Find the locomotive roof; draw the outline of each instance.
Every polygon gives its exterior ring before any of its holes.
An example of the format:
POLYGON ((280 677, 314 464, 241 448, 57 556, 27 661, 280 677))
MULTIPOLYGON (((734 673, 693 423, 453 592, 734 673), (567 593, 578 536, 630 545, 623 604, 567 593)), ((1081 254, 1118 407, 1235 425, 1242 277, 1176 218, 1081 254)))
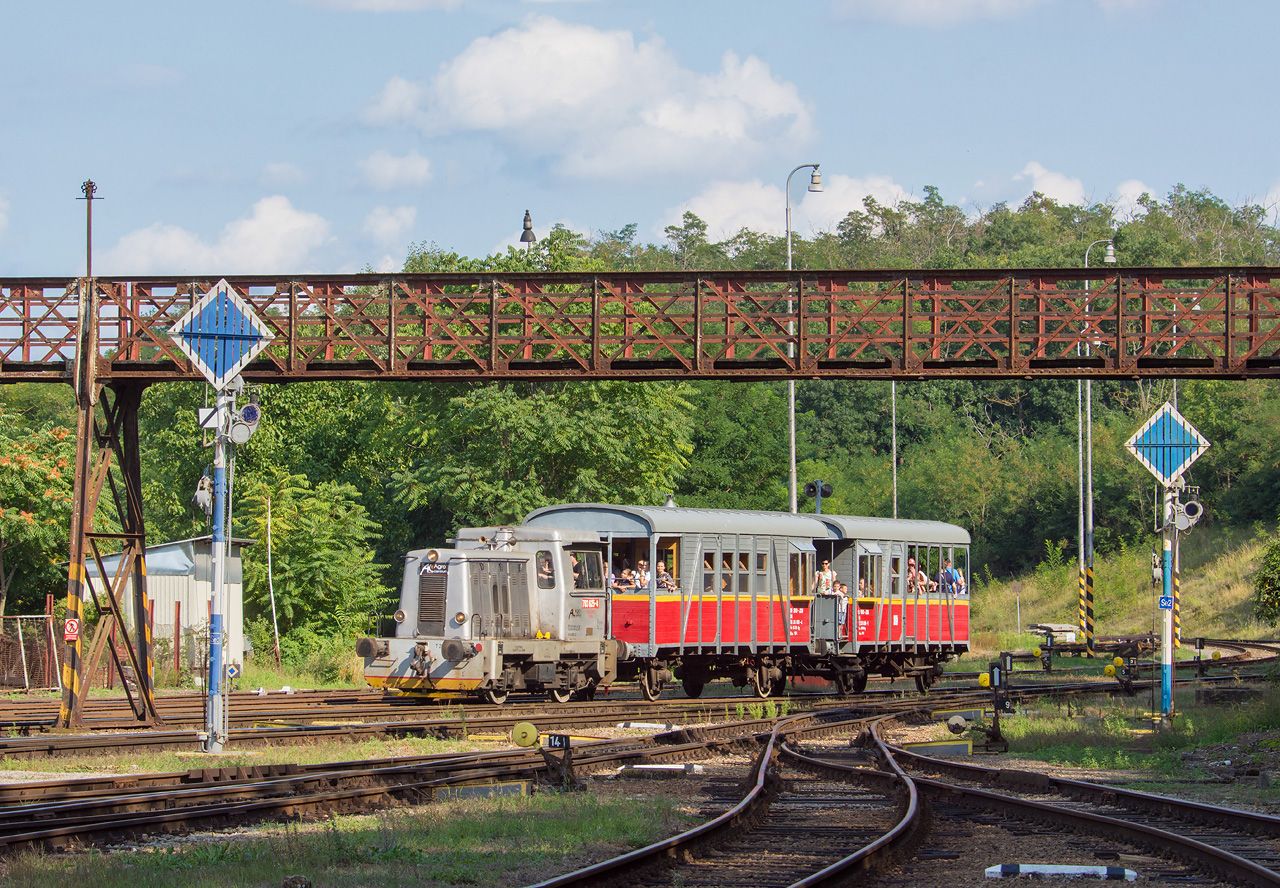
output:
POLYGON ((792 537, 807 540, 826 538, 829 534, 826 526, 809 516, 786 513, 762 511, 578 503, 548 506, 536 510, 525 517, 525 524, 594 531, 598 533, 633 534, 678 534, 682 533, 735 534, 792 537))
POLYGON ((880 540, 928 543, 943 545, 969 545, 971 541, 970 533, 962 527, 944 522, 929 520, 913 520, 841 515, 817 514, 809 516, 825 524, 834 538, 843 539, 880 540))

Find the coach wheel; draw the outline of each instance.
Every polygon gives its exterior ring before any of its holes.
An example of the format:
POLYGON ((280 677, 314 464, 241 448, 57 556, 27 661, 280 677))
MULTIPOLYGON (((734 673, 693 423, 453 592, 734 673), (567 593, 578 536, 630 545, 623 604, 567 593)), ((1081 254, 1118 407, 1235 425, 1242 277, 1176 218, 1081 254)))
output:
POLYGON ((509 689, 490 688, 482 691, 482 699, 489 703, 496 705, 502 705, 507 701, 509 694, 509 689))
POLYGON ((772 694, 776 696, 784 695, 786 691, 787 677, 784 672, 780 677, 775 680, 772 685, 772 694))
POLYGON ((706 682, 702 677, 697 676, 685 675, 681 679, 683 689, 687 697, 694 699, 698 698, 703 692, 706 682))
POLYGON ((852 695, 855 691, 856 684, 854 674, 842 671, 836 673, 835 679, 835 683, 837 694, 842 697, 846 697, 852 695))
POLYGON ((558 704, 564 704, 569 702, 573 694, 573 690, 566 688, 553 688, 548 691, 549 698, 554 702, 558 704))
POLYGON ((580 698, 590 701, 594 700, 595 698, 599 682, 591 681, 577 692, 580 698))
POLYGON ((853 675, 852 680, 852 693, 857 694, 861 694, 865 692, 868 682, 869 675, 865 670, 861 670, 853 675))
POLYGON ((651 671, 646 669, 639 674, 639 685, 642 696, 645 700, 651 702, 655 701, 660 697, 663 687, 661 681, 654 678, 651 671))
POLYGON ((933 683, 933 677, 932 672, 917 672, 914 676, 917 689, 921 694, 926 694, 933 683))

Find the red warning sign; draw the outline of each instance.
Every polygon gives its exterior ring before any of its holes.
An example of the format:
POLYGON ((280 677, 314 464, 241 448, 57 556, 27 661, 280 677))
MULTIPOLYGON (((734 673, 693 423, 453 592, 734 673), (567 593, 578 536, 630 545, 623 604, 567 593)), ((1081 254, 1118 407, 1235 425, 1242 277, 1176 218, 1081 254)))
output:
POLYGON ((80 621, 74 618, 70 618, 64 621, 64 641, 69 642, 75 641, 79 639, 80 631, 80 621))

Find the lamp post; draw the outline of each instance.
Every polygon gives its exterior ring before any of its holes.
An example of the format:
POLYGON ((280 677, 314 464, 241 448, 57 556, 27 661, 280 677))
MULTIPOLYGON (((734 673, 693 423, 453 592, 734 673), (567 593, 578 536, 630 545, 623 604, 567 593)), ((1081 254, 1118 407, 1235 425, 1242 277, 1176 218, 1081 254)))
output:
MULTIPOLYGON (((795 407, 795 381, 792 377, 787 384, 788 388, 789 500, 790 512, 795 514, 798 510, 796 440, 795 407)), ((795 173, 803 169, 812 169, 808 192, 815 193, 823 191, 823 187, 818 163, 808 163, 796 166, 787 176, 785 188, 786 224, 786 246, 787 272, 792 271, 792 212, 790 198, 791 181, 795 173)), ((794 313, 793 300, 788 297, 787 308, 789 317, 788 324, 788 357, 794 358, 795 354, 794 338, 795 332, 795 321, 789 318, 794 313)), ((789 292, 791 286, 788 280, 789 292)))
POLYGON ((533 227, 530 210, 526 209, 523 219, 523 229, 520 238, 520 242, 526 245, 526 250, 530 251, 533 245, 537 240, 533 227))
MULTIPOLYGON (((1077 382, 1078 432, 1078 476, 1080 500, 1078 515, 1079 547, 1078 608, 1078 622, 1085 636, 1088 653, 1092 657, 1094 644, 1093 610, 1094 552, 1092 413, 1092 379, 1077 382)), ((1084 267, 1088 270, 1090 252, 1096 245, 1107 244, 1103 263, 1114 265, 1117 261, 1112 237, 1093 241, 1085 248, 1084 267)), ((1091 335, 1089 329, 1090 293, 1091 283, 1087 278, 1084 282, 1085 297, 1086 333, 1083 349, 1086 357, 1091 354, 1091 335)))

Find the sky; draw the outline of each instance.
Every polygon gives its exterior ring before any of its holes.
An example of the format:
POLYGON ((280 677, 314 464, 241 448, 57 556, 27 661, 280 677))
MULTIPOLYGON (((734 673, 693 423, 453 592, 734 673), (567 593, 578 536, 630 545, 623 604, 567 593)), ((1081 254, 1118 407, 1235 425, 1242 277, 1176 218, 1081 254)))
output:
POLYGON ((930 184, 972 213, 1039 192, 1069 203, 1113 202, 1126 215, 1144 190, 1163 197, 1176 183, 1209 189, 1230 203, 1280 203, 1280 131, 1271 61, 1280 5, 1268 0, 734 0, 223 0, 217 3, 49 1, 0 5, 5 54, 0 82, 0 276, 80 276, 85 265, 83 180, 94 179, 94 271, 106 275, 320 274, 399 269, 412 243, 484 255, 517 242, 526 208, 539 235, 558 222, 590 235, 636 223, 641 240, 661 241, 663 228, 692 209, 722 238, 744 227, 782 234, 787 175, 798 164, 820 162, 826 190, 807 194, 807 170, 793 179, 794 229, 802 235, 831 229, 869 194, 883 203, 920 196, 930 184))

